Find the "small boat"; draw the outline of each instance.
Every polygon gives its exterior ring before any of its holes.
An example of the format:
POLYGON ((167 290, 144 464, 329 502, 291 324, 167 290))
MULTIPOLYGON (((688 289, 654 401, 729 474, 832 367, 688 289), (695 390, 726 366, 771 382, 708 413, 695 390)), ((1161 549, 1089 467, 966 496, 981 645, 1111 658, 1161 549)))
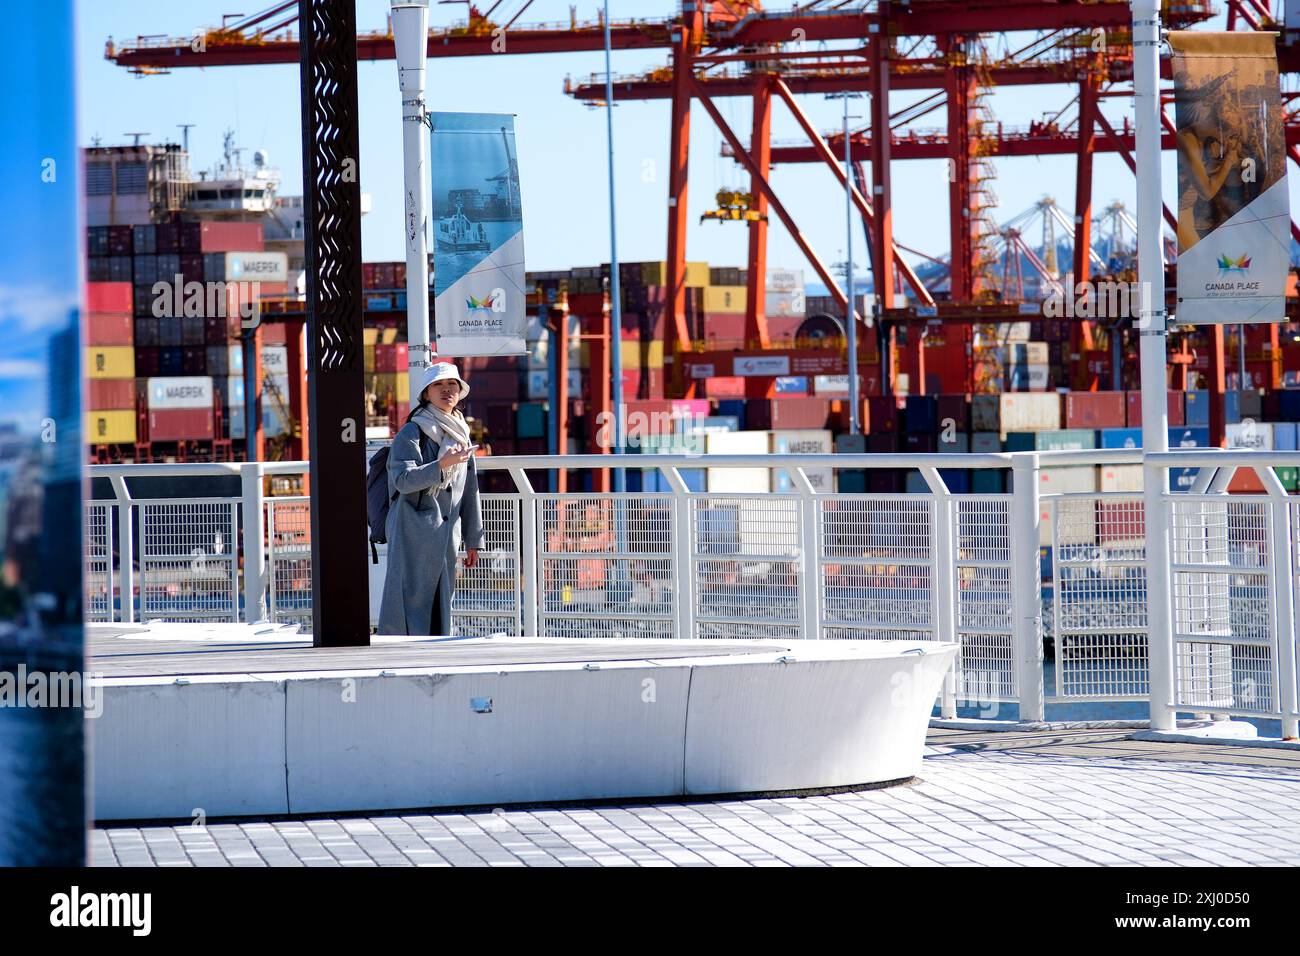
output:
POLYGON ((462 212, 462 204, 458 203, 455 213, 438 221, 436 235, 436 251, 444 253, 457 253, 490 250, 490 246, 483 224, 469 220, 462 212))

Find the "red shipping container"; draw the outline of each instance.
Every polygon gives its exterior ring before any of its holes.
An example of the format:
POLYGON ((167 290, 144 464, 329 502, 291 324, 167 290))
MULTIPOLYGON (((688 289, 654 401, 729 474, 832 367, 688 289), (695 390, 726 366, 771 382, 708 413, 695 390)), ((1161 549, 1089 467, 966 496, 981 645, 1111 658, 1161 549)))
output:
POLYGON ((524 360, 527 356, 513 355, 504 356, 489 356, 467 357, 456 360, 463 372, 479 374, 485 371, 517 373, 525 368, 524 360))
POLYGON ((788 429, 821 429, 827 427, 830 414, 830 401, 823 398, 781 398, 771 400, 771 428, 783 430, 788 429))
POLYGON ((214 436, 213 409, 195 408, 197 409, 151 409, 148 413, 149 430, 148 437, 149 441, 212 440, 214 436))
POLYGON ((937 397, 936 414, 940 428, 945 427, 945 422, 951 420, 956 431, 969 431, 970 405, 966 394, 942 394, 937 397))
MULTIPOLYGON (((155 229, 155 253, 160 254, 174 254, 180 252, 181 242, 181 223, 159 223, 155 229)), ((193 228, 198 224, 190 223, 192 234, 195 238, 199 234, 193 228)))
POLYGON ((378 288, 378 263, 367 262, 363 264, 363 288, 368 289, 378 288))
POLYGON ((129 309, 125 312, 103 313, 90 312, 87 317, 86 341, 88 346, 117 346, 132 345, 134 336, 134 319, 129 309))
POLYGON ((726 376, 695 380, 700 392, 710 398, 744 398, 746 378, 726 376))
POLYGON ((281 322, 268 322, 260 324, 262 343, 265 346, 287 344, 287 326, 281 322))
POLYGON ((777 342, 788 342, 794 340, 797 330, 804 320, 804 316, 791 316, 767 315, 768 330, 770 339, 777 342))
POLYGON ((1097 429, 1126 427, 1127 415, 1127 400, 1125 392, 1073 392, 1066 395, 1065 410, 1065 428, 1097 429))
POLYGON ((707 342, 734 343, 741 348, 745 346, 745 314, 717 313, 704 313, 702 327, 703 338, 707 342))
POLYGON ((108 255, 113 256, 123 256, 128 257, 133 254, 133 241, 131 225, 113 225, 108 227, 108 255))
MULTIPOLYGON (((477 371, 467 378, 471 386, 471 395, 481 401, 501 401, 514 402, 521 398, 520 376, 518 371, 477 371)), ((377 351, 376 362, 378 367, 379 360, 377 351)))
POLYGON ((489 439, 488 444, 491 455, 504 456, 513 455, 517 453, 517 447, 516 442, 512 438, 504 437, 499 438, 494 436, 489 439))
POLYGON ((488 430, 493 436, 514 438, 517 403, 500 401, 487 405, 485 417, 485 423, 488 430))
POLYGON ((204 221, 196 224, 187 223, 182 225, 181 236, 181 252, 239 252, 260 251, 264 250, 263 227, 261 223, 245 222, 204 221), (197 235, 198 241, 197 247, 193 246, 194 226, 199 226, 197 235))
POLYGON ((133 292, 131 282, 91 282, 86 285, 86 308, 89 313, 131 313, 133 306, 133 292))
POLYGON ((517 454, 524 455, 544 455, 548 453, 547 444, 547 440, 542 438, 517 439, 517 454))
POLYGON ((863 425, 864 432, 868 434, 879 433, 893 433, 899 431, 899 399, 894 396, 870 396, 864 404, 863 425))
POLYGON ((375 372, 399 372, 408 370, 408 347, 406 343, 396 343, 386 344, 380 343, 375 346, 375 372))
POLYGON ((160 349, 156 347, 136 347, 135 352, 135 359, 134 363, 136 375, 142 377, 156 376, 160 375, 160 349))
POLYGON ((403 260, 393 263, 393 277, 394 287, 398 289, 405 289, 407 276, 406 269, 406 264, 403 260))
MULTIPOLYGON (((1185 423, 1184 403, 1183 398, 1184 393, 1176 391, 1168 391, 1167 402, 1168 426, 1173 427, 1182 427, 1185 423)), ((1141 398, 1141 391, 1130 391, 1126 393, 1126 416, 1125 427, 1133 428, 1142 427, 1141 398)))
POLYGON ((87 379, 88 390, 87 399, 87 407, 92 411, 123 409, 133 409, 136 404, 136 379, 129 378, 125 379, 87 379))

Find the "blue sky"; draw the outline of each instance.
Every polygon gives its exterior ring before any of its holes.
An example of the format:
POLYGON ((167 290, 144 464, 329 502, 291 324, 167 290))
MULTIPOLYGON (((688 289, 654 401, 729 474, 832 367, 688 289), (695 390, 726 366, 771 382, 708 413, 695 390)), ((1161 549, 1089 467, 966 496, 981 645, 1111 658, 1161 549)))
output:
MULTIPOLYGON (((49 335, 68 326, 77 297, 77 252, 75 221, 78 207, 75 139, 67 108, 72 101, 72 78, 65 69, 70 26, 70 3, 56 2, 13 8, 11 26, 25 41, 11 46, 0 60, 0 89, 8 90, 8 148, 0 151, 0 182, 5 183, 6 228, 0 230, 0 342, 0 421, 17 422, 23 430, 35 434, 48 411, 49 335)), ((77 368, 55 371, 76 377, 77 368)))
MULTIPOLYGON (((124 142, 129 131, 148 131, 148 140, 180 139, 179 123, 195 123, 189 138, 196 168, 208 168, 219 158, 222 131, 233 126, 243 147, 265 149, 284 175, 284 192, 301 191, 298 67, 292 65, 177 70, 169 75, 136 77, 102 59, 105 39, 145 34, 189 35, 196 27, 215 24, 231 4, 206 0, 105 0, 80 4, 80 141, 98 133, 106 143, 124 142)), ((603 72, 603 54, 598 52, 430 60, 429 109, 515 113, 529 270, 548 270, 608 261, 605 115, 563 95, 563 78, 603 72)), ((620 259, 662 259, 665 253, 668 104, 656 102, 621 104, 614 113, 620 259)), ((375 204, 362 223, 366 261, 402 258, 400 122, 395 63, 382 61, 360 64, 361 182, 375 204)), ((688 256, 721 265, 744 265, 747 236, 739 223, 697 222, 719 187, 748 188, 748 178, 735 163, 718 155, 722 139, 698 105, 692 116, 688 256)), ((895 227, 899 241, 937 256, 948 251, 946 165, 939 160, 894 163, 895 227)), ((773 185, 824 261, 839 261, 844 253, 843 195, 825 167, 785 166, 773 171, 773 185)), ((998 221, 1009 219, 1049 193, 1070 213, 1074 200, 1072 157, 997 160, 998 221)), ((991 100, 993 113, 1007 125, 1024 125, 1068 103, 1074 90, 1058 86, 995 90, 991 100)), ((1117 156, 1102 153, 1095 161, 1094 208, 1117 198, 1134 208, 1133 177, 1117 156)), ((773 219, 769 265, 811 270, 780 223, 773 219)), ((614 17, 666 17, 676 6, 675 0, 615 0, 614 17)), ((614 54, 615 73, 641 72, 667 63, 667 51, 627 51, 614 54)), ((801 103, 821 129, 839 128, 842 105, 816 97, 801 97, 801 103)), ((536 0, 525 20, 567 21, 570 0, 536 0)), ((389 4, 383 0, 357 0, 360 29, 382 28, 389 4)), ((729 124, 748 141, 748 100, 718 100, 729 124)), ((801 134, 782 104, 774 106, 773 139, 797 139, 801 134)), ((463 15, 464 6, 431 4, 431 23, 446 23, 463 15)), ((1173 155, 1167 154, 1164 164, 1166 201, 1175 201, 1173 155)), ((594 0, 577 0, 579 19, 594 18, 600 5, 594 0)), ((1104 106, 1107 115, 1117 122, 1130 103, 1122 98, 1104 106)), ((895 111, 919 95, 899 93, 890 102, 895 111)), ((861 263, 865 250, 860 231, 855 234, 855 259, 861 263)), ((239 9, 248 14, 270 4, 253 0, 239 9)), ((1007 40, 995 38, 994 51, 1001 53, 1007 40)), ((921 125, 942 123, 938 112, 921 125)), ((866 112, 863 99, 853 109, 866 112)))

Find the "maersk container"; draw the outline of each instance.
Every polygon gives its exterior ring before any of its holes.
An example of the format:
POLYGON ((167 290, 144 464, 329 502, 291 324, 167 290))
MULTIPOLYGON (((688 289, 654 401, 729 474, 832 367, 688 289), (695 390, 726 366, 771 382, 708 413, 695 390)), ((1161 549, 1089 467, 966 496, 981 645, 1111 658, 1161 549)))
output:
POLYGON ((194 409, 211 408, 213 404, 213 379, 209 376, 185 376, 183 377, 155 377, 147 379, 148 399, 148 408, 153 409, 194 409))
POLYGON ((1273 426, 1269 423, 1249 422, 1234 424, 1227 424, 1225 430, 1226 447, 1230 449, 1264 451, 1273 450, 1273 426))
POLYGON ((1096 447, 1096 432, 1089 429, 1062 429, 1053 431, 1020 431, 1007 433, 1005 447, 1008 452, 1029 451, 1091 450, 1096 447))
MULTIPOLYGON (((797 430, 777 431, 771 432, 771 450, 773 454, 829 454, 833 452, 833 434, 828 430, 797 430)), ((825 467, 810 467, 803 470, 817 494, 829 493, 834 490, 833 469, 825 467)), ((794 483, 783 469, 772 469, 771 474, 771 491, 779 493, 787 493, 796 491, 794 483)))
MULTIPOLYGON (((1052 431, 1061 428, 1061 400, 1056 393, 1028 393, 1006 393, 999 395, 999 413, 998 430, 1004 439, 1009 432, 1030 431, 1052 431)), ((977 421, 977 429, 984 430, 977 421)))

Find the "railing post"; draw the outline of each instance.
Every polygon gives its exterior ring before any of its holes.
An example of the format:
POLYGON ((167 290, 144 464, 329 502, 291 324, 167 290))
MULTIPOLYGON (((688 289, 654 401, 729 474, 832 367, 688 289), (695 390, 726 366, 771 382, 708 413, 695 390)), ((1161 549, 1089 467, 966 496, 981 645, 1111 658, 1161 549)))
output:
MULTIPOLYGON (((932 529, 932 566, 931 589, 934 610, 935 632, 938 641, 959 643, 957 627, 956 525, 957 515, 956 504, 936 468, 924 468, 919 471, 931 489, 934 502, 934 515, 932 529)), ((960 652, 945 678, 941 691, 941 717, 953 720, 956 716, 956 683, 960 652)))
POLYGON ((1291 500, 1272 467, 1257 467, 1256 471, 1270 496, 1271 538, 1270 546, 1272 562, 1275 635, 1277 640, 1278 696, 1283 738, 1293 739, 1300 735, 1300 719, 1297 714, 1297 695, 1295 612, 1295 583, 1292 559, 1293 544, 1290 532, 1290 518, 1291 500))
POLYGON ((673 504, 675 529, 672 541, 675 625, 678 638, 692 639, 696 638, 695 627, 696 582, 692 564, 692 551, 691 502, 690 493, 676 466, 661 466, 660 471, 673 491, 673 504))
POLYGON ((521 497, 521 543, 522 612, 524 636, 538 636, 540 632, 539 621, 539 577, 537 511, 537 501, 534 490, 524 470, 511 467, 510 471, 521 497))
MULTIPOLYGON (((135 581, 134 570, 134 547, 133 528, 134 506, 123 476, 112 476, 110 480, 118 505, 118 532, 120 599, 121 620, 125 623, 135 623, 134 594, 135 581)), ((108 561, 110 576, 109 601, 109 619, 113 621, 112 598, 111 553, 108 561)))
POLYGON ((1041 721, 1045 716, 1041 622, 1042 610, 1039 559, 1039 540, 1040 534, 1039 459, 1036 453, 1013 454, 1013 478, 1010 529, 1010 554, 1013 616, 1013 642, 1015 647, 1020 720, 1041 721))
POLYGON ((802 468, 788 465, 785 469, 800 496, 801 518, 801 571, 804 583, 801 604, 803 611, 802 628, 806 639, 819 640, 823 638, 822 620, 823 596, 819 570, 819 510, 816 492, 802 468))
POLYGON ((261 465, 256 462, 242 463, 240 467, 243 518, 242 523, 244 554, 244 590, 245 622, 251 623, 266 620, 265 597, 266 593, 264 508, 261 465))

